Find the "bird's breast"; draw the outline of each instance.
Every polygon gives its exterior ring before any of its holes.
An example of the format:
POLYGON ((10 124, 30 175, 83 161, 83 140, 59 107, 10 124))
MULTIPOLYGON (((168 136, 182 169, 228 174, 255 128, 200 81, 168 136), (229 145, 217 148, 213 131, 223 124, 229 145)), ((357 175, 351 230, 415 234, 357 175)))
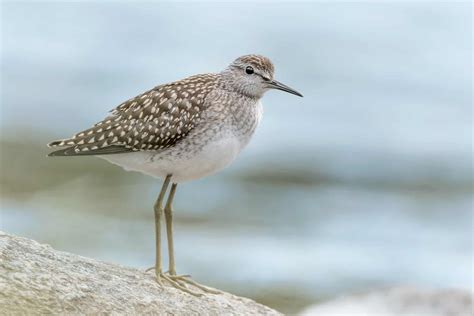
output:
POLYGON ((246 146, 253 135, 261 120, 263 113, 263 107, 260 101, 255 102, 239 104, 233 108, 233 112, 231 116, 231 127, 235 136, 239 139, 242 148, 246 146))
POLYGON ((219 171, 231 164, 243 148, 247 145, 255 131, 261 119, 262 113, 262 106, 260 102, 250 109, 231 115, 226 115, 227 119, 221 119, 220 117, 208 118, 206 124, 201 124, 183 139, 172 147, 162 151, 145 151, 113 155, 104 155, 103 158, 128 170, 141 172, 151 176, 163 178, 171 173, 173 182, 182 182, 201 178, 219 171))

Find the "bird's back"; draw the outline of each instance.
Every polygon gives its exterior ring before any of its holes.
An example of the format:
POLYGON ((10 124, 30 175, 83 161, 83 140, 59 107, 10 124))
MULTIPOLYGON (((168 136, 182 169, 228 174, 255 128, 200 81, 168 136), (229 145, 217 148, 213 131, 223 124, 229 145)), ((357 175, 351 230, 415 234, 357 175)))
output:
POLYGON ((214 90, 219 84, 219 74, 201 74, 167 84, 161 85, 124 102, 111 111, 110 115, 90 128, 76 134, 70 138, 52 142, 47 146, 54 147, 66 147, 60 150, 51 153, 50 156, 100 155, 123 153, 137 151, 157 150, 169 148, 187 136, 199 122, 209 104, 206 99, 210 92, 214 90))

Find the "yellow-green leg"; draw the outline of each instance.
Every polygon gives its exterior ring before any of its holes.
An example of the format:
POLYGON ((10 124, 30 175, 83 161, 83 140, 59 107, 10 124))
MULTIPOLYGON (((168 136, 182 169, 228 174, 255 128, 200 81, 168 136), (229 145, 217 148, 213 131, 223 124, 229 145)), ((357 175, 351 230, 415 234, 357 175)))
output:
POLYGON ((169 260, 169 269, 168 271, 170 275, 176 275, 176 271, 174 253, 173 230, 172 219, 173 221, 173 210, 172 205, 177 186, 174 182, 171 187, 167 202, 166 204, 164 213, 165 213, 166 224, 167 236, 169 260))
MULTIPOLYGON (((177 282, 173 280, 163 272, 162 265, 161 250, 162 246, 161 241, 161 220, 163 213, 163 201, 165 197, 167 189, 171 180, 171 175, 168 175, 165 179, 156 202, 154 206, 155 220, 156 247, 155 273, 157 281, 160 285, 164 285, 163 284, 162 278, 169 282, 174 286, 186 292, 197 296, 201 295, 201 294, 190 291, 182 285, 177 282)), ((168 201, 166 205, 167 212, 169 212, 170 208, 168 204, 172 203, 172 198, 170 202, 168 197, 168 201)), ((173 196, 177 185, 173 184, 174 187, 173 192, 173 196)), ((171 241, 172 244, 172 238, 171 241)))
POLYGON ((169 266, 168 275, 163 275, 164 278, 174 286, 191 294, 196 295, 201 295, 201 294, 189 290, 185 287, 185 283, 192 285, 207 293, 217 294, 221 293, 221 292, 205 287, 190 279, 188 275, 177 275, 176 270, 174 253, 173 230, 173 226, 172 222, 173 218, 173 201, 177 186, 177 183, 173 183, 171 187, 167 202, 165 208, 164 212, 166 221, 169 261, 169 266))
POLYGON ((164 181, 158 197, 156 201, 154 206, 155 222, 155 235, 156 249, 155 272, 158 283, 162 284, 161 276, 162 274, 161 245, 161 219, 163 212, 163 206, 162 208, 164 198, 169 184, 171 179, 171 175, 168 175, 164 181))
POLYGON ((163 279, 170 283, 172 286, 190 294, 197 296, 201 296, 202 294, 191 290, 186 287, 186 283, 192 285, 205 292, 216 294, 221 293, 203 286, 188 278, 190 276, 184 275, 176 275, 176 271, 174 255, 173 232, 172 220, 173 212, 172 205, 177 186, 177 184, 173 182, 164 210, 163 207, 163 203, 172 175, 168 175, 165 179, 157 199, 154 206, 156 243, 156 256, 155 267, 146 270, 148 271, 154 269, 157 281, 161 285, 163 285, 163 279), (169 259, 169 271, 166 273, 163 272, 162 265, 161 248, 162 250, 161 235, 161 219, 164 212, 166 224, 169 259))

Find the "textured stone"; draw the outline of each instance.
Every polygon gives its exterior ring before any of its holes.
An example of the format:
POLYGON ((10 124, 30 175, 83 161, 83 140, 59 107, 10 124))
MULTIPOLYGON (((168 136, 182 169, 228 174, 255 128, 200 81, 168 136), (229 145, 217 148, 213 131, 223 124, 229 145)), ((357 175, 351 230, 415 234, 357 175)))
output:
POLYGON ((343 297, 324 303, 313 305, 302 312, 302 316, 341 316, 350 315, 373 316, 464 316, 469 316, 473 315, 473 299, 472 294, 465 290, 451 289, 428 289, 404 286, 372 291, 368 293, 343 297))
POLYGON ((132 315, 136 314, 183 315, 281 315, 280 313, 246 298, 238 297, 228 293, 195 297, 168 286, 162 287, 155 282, 153 274, 139 270, 103 262, 56 250, 45 244, 0 232, 0 315, 37 314, 122 314, 132 315))

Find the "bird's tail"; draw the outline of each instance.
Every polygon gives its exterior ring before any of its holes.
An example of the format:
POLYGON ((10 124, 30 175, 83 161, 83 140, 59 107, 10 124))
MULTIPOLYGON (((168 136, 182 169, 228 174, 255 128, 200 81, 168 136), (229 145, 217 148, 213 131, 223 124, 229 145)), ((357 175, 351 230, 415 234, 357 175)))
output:
POLYGON ((124 146, 116 145, 110 145, 105 147, 99 148, 94 144, 84 144, 84 142, 79 141, 79 142, 75 139, 65 139, 53 141, 48 144, 48 147, 53 148, 63 148, 52 152, 47 155, 51 157, 60 156, 80 156, 101 155, 114 154, 131 152, 133 150, 124 146))
POLYGON ((62 139, 60 140, 56 140, 49 143, 46 145, 50 148, 61 148, 62 146, 62 149, 54 151, 48 154, 48 156, 72 156, 76 155, 76 151, 75 148, 77 144, 71 139, 62 139), (63 148, 66 147, 68 148, 63 148))
POLYGON ((54 148, 67 146, 66 143, 70 139, 64 139, 62 140, 56 140, 49 143, 46 145, 50 148, 54 148))

